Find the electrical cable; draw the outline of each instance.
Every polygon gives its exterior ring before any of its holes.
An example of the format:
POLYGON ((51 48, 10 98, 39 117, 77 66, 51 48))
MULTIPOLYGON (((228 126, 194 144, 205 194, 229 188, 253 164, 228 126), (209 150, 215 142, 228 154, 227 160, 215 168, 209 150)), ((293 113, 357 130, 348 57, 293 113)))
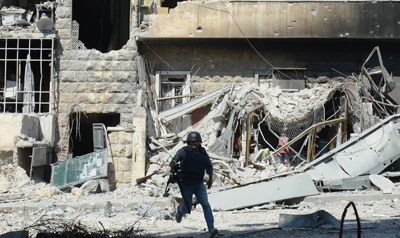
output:
MULTIPOLYGON (((268 72, 273 70, 277 70, 280 73, 285 76, 289 79, 293 79, 292 78, 282 72, 275 67, 261 55, 257 49, 256 49, 243 32, 241 28, 239 26, 232 14, 228 11, 224 10, 221 10, 204 6, 198 5, 199 9, 201 7, 217 11, 225 12, 229 14, 236 25, 238 29, 242 35, 254 51, 273 69, 268 70, 268 72)), ((199 13, 198 16, 200 15, 199 13)))

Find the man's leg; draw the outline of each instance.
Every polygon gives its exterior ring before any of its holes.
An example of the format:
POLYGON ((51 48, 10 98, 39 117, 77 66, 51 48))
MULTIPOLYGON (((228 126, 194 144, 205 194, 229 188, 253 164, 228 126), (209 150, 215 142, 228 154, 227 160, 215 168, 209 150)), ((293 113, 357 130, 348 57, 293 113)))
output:
POLYGON ((196 196, 203 209, 204 215, 207 225, 209 231, 213 230, 214 228, 214 218, 213 216, 211 207, 208 201, 207 192, 204 183, 199 183, 198 185, 197 183, 194 193, 196 196))
POLYGON ((192 205, 192 197, 194 193, 195 189, 195 186, 191 186, 182 184, 184 200, 185 200, 188 207, 186 208, 185 203, 178 206, 178 209, 177 209, 180 216, 182 216, 189 213, 189 212, 187 209, 191 209, 192 205))

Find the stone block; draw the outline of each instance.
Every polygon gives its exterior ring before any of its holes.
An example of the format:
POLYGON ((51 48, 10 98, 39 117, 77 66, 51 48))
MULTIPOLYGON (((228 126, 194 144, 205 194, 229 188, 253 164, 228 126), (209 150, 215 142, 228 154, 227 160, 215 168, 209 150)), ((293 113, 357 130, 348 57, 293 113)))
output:
POLYGON ((221 82, 217 82, 213 83, 209 83, 205 84, 205 91, 206 93, 210 93, 220 89, 224 86, 223 85, 221 82))
POLYGON ((131 170, 132 160, 131 158, 125 158, 119 157, 121 158, 115 158, 114 156, 114 164, 117 172, 118 171, 129 171, 131 170))
POLYGON ((131 133, 127 133, 124 131, 118 131, 114 132, 109 132, 108 136, 109 138, 109 142, 112 144, 125 144, 123 145, 130 144, 132 141, 132 135, 131 133))
POLYGON ((217 76, 214 76, 211 80, 211 82, 222 82, 222 81, 221 77, 217 76))
POLYGON ((231 76, 225 76, 222 78, 222 82, 227 83, 232 83, 233 81, 233 77, 231 76))
MULTIPOLYGON (((120 119, 121 125, 124 124, 124 125, 128 124, 132 124, 132 119, 133 121, 132 114, 130 113, 121 113, 120 115, 120 119)), ((132 104, 131 109, 134 107, 132 104)))
POLYGON ((72 49, 71 44, 71 39, 60 39, 58 42, 58 44, 56 44, 56 48, 57 50, 61 50, 65 51, 70 50, 72 49))
POLYGON ((131 145, 126 145, 126 157, 131 158, 132 158, 133 152, 133 146, 131 145))
POLYGON ((59 77, 61 82, 76 82, 76 72, 70 71, 61 71, 63 72, 59 72, 59 77))
POLYGON ((203 93, 205 90, 205 86, 206 84, 202 82, 203 83, 192 83, 193 93, 203 93))
POLYGON ((99 70, 104 71, 112 71, 111 63, 110 61, 106 61, 102 60, 104 61, 100 61, 97 63, 99 67, 99 70))
POLYGON ((96 82, 94 83, 88 83, 82 84, 85 89, 86 90, 82 92, 87 92, 88 88, 89 89, 94 93, 104 93, 108 91, 108 85, 104 83, 100 83, 96 82))
POLYGON ((59 69, 60 71, 64 71, 69 69, 69 61, 67 60, 63 60, 59 61, 59 69))
POLYGON ((125 175, 124 171, 115 171, 115 181, 111 181, 114 182, 118 183, 122 183, 126 180, 124 180, 124 175, 125 175))
MULTIPOLYGON (((72 60, 71 62, 70 60, 69 69, 71 71, 85 71, 86 69, 85 65, 85 61, 72 60)), ((79 77, 79 74, 78 75, 79 77)))
POLYGON ((69 29, 70 33, 71 32, 72 22, 70 18, 57 18, 57 20, 55 26, 57 30, 65 29, 69 29))
POLYGON ((85 67, 85 70, 90 71, 98 71, 99 69, 99 67, 96 61, 90 60, 89 61, 85 61, 84 63, 85 67))
POLYGON ((245 77, 241 80, 244 82, 254 82, 255 80, 255 78, 251 77, 245 77))
POLYGON ((204 78, 202 78, 199 76, 195 76, 191 77, 191 82, 193 83, 204 82, 204 78))
POLYGON ((122 65, 121 63, 123 62, 112 60, 114 61, 110 61, 110 70, 113 71, 119 71, 123 70, 122 65))
MULTIPOLYGON (((77 72, 77 82, 80 82, 80 84, 85 83, 86 83, 90 82, 89 78, 93 77, 93 72, 89 71, 81 71, 77 72)), ((89 87, 88 89, 90 89, 89 87)))
POLYGON ((57 6, 56 10, 55 8, 55 13, 57 20, 57 21, 63 19, 70 19, 68 20, 72 21, 72 9, 73 8, 62 5, 64 6, 57 6))
POLYGON ((60 38, 61 39, 71 39, 72 37, 71 29, 58 29, 57 31, 60 38))
POLYGON ((236 83, 241 83, 242 81, 242 77, 241 76, 237 76, 233 78, 233 81, 236 83))
MULTIPOLYGON (((119 145, 121 144, 113 145, 112 143, 111 148, 111 150, 109 150, 109 156, 118 157, 124 157, 126 153, 125 154, 125 149, 126 149, 125 145, 119 145)), ((117 169, 118 171, 118 168, 117 169)))
MULTIPOLYGON (((72 11, 72 4, 73 0, 64 0, 62 1, 61 1, 60 5, 62 5, 62 6, 71 8, 72 11)), ((59 0, 58 2, 60 2, 59 0)))
POLYGON ((131 183, 132 172, 130 171, 125 171, 123 172, 124 174, 124 178, 123 183, 131 183))

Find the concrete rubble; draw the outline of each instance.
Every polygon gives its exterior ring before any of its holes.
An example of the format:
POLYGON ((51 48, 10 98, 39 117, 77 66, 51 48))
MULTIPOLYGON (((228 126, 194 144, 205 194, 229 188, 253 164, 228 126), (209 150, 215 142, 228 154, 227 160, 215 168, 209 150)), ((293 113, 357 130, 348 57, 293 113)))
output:
MULTIPOLYGON (((190 127, 176 134, 166 134, 165 136, 153 137, 148 141, 151 152, 149 158, 150 166, 147 174, 152 178, 140 186, 147 190, 152 188, 145 184, 158 186, 166 184, 167 176, 151 175, 155 171, 164 171, 173 155, 181 148, 186 145, 185 138, 190 131, 199 131, 203 140, 203 144, 213 161, 215 178, 213 191, 210 195, 210 202, 218 208, 223 210, 240 209, 274 201, 282 201, 314 195, 317 188, 320 192, 331 189, 340 190, 350 190, 377 187, 389 194, 393 186, 381 176, 376 177, 399 158, 400 154, 397 150, 398 131, 397 126, 397 116, 393 116, 383 122, 372 115, 368 123, 363 118, 362 110, 366 105, 360 106, 357 99, 366 86, 362 82, 365 73, 361 73, 359 77, 355 75, 347 77, 309 79, 306 88, 296 91, 288 91, 277 87, 271 88, 251 83, 238 84, 215 91, 212 95, 219 95, 212 103, 210 112, 194 127, 190 127), (304 145, 310 144, 309 136, 301 141, 301 137, 305 137, 307 130, 315 130, 314 135, 333 127, 328 120, 346 120, 351 128, 353 138, 346 142, 345 135, 340 135, 339 130, 345 130, 341 123, 337 128, 337 135, 331 140, 329 150, 313 143, 314 150, 319 150, 317 156, 309 158, 310 149, 305 153, 304 145), (261 195, 259 186, 277 183, 283 179, 302 175, 303 173, 311 175, 309 186, 302 185, 303 192, 310 188, 310 194, 293 192, 297 185, 288 186, 292 193, 288 196, 283 194, 277 196, 265 194, 261 195), (293 141, 299 140, 302 145, 292 143, 289 147, 293 153, 291 166, 287 167, 279 162, 279 152, 284 147, 278 148, 274 142, 266 140, 264 134, 270 132, 276 141, 283 132, 293 141), (247 124, 251 114, 257 118, 257 123, 246 129, 252 135, 242 139, 241 148, 255 145, 251 151, 246 148, 247 155, 242 152, 239 156, 233 152, 235 132, 240 125, 247 124), (364 146, 378 152, 375 156, 357 154, 364 146), (231 206, 224 197, 238 197, 238 204, 231 206), (340 105, 333 106, 334 113, 327 114, 325 107, 331 103, 340 105), (375 142, 375 138, 384 133, 384 143, 375 142), (347 155, 350 153, 360 159, 355 161, 347 155), (260 137, 264 140, 264 149, 260 145, 260 137), (250 146, 242 141, 254 140, 250 146), (371 161, 360 167, 368 157, 371 161), (254 197, 245 194, 260 194, 254 197), (377 155, 384 160, 376 159, 377 155), (364 174, 372 174, 369 178, 364 174)), ((168 131, 172 118, 168 117, 178 112, 183 115, 203 106, 213 96, 206 95, 161 113, 153 120, 161 122, 155 126, 164 128, 158 131, 168 131)), ((384 82, 383 86, 390 89, 377 90, 380 96, 394 89, 393 81, 382 64, 384 82)), ((383 109, 387 115, 394 115, 396 110, 383 109)), ((378 46, 371 54, 377 52, 380 57, 378 46)), ((371 56, 363 63, 366 65, 371 56)), ((158 195, 155 188, 153 195, 158 195)), ((378 95, 374 94, 376 100, 378 95)))
MULTIPOLYGON (((24 169, 10 165, 0 167, 0 202, 5 205, 0 211, 11 212, 30 209, 37 215, 62 216, 67 213, 73 214, 87 209, 97 213, 104 217, 111 218, 119 213, 133 212, 138 215, 150 219, 173 220, 174 204, 180 201, 180 194, 175 184, 170 185, 172 190, 170 197, 163 197, 169 174, 168 165, 175 153, 186 144, 186 137, 190 131, 198 131, 202 137, 202 145, 209 152, 214 168, 214 184, 209 195, 209 201, 215 211, 231 211, 246 209, 269 209, 316 196, 331 190, 341 191, 356 190, 380 191, 381 194, 398 196, 398 185, 387 178, 397 177, 398 167, 397 163, 400 153, 397 149, 400 143, 399 122, 400 114, 395 114, 395 110, 382 109, 389 116, 365 123, 365 114, 359 114, 364 105, 358 105, 358 89, 363 89, 356 77, 334 78, 321 77, 309 80, 305 89, 293 91, 251 83, 234 84, 222 88, 212 93, 203 95, 175 107, 159 113, 152 112, 155 130, 163 133, 147 137, 148 153, 147 176, 141 180, 135 186, 110 192, 107 181, 100 179, 86 181, 80 186, 60 189, 51 185, 31 180, 24 169), (169 132, 173 120, 206 105, 210 105, 210 110, 199 123, 177 133, 169 132), (338 136, 345 125, 334 126, 336 121, 341 122, 342 118, 350 121, 352 134, 350 140, 345 140, 346 135, 338 136), (278 153, 286 147, 290 148, 292 160, 289 166, 281 164, 278 153), (31 208, 24 202, 37 203, 47 199, 57 199, 43 209, 31 208), (83 203, 87 198, 101 192, 106 199, 101 203, 89 204, 83 203), (318 140, 320 135, 331 139, 329 149, 325 151, 326 145, 318 145, 310 140, 318 140), (288 136, 289 142, 284 147, 277 146, 281 134, 288 136), (140 194, 141 200, 130 201, 132 194, 140 194), (150 198, 156 199, 152 205, 146 202, 150 198), (156 207, 157 199, 163 200, 156 207), (389 172, 384 170, 389 167, 393 168, 389 172), (59 206, 55 203, 65 203, 59 206)), ((281 221, 279 227, 314 228, 324 224, 330 224, 338 228, 338 221, 324 210, 300 218, 300 219, 329 218, 328 222, 324 223, 319 220, 315 223, 289 224, 294 218, 289 215, 281 221)), ((32 138, 21 135, 16 138, 19 145, 36 143, 32 138)), ((371 100, 375 100, 379 96, 384 96, 386 91, 377 89, 371 100)), ((190 229, 202 230, 202 228, 186 226, 190 229)), ((13 231, 11 227, 0 232, 13 231)))

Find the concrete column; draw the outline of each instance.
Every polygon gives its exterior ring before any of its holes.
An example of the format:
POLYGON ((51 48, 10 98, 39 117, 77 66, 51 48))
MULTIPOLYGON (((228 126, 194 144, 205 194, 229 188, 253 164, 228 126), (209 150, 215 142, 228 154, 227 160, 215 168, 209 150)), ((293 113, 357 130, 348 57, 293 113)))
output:
POLYGON ((146 109, 142 107, 135 107, 133 110, 133 124, 136 128, 133 134, 132 167, 132 176, 131 183, 136 185, 136 179, 145 176, 146 154, 146 147, 147 125, 147 116, 146 109))

